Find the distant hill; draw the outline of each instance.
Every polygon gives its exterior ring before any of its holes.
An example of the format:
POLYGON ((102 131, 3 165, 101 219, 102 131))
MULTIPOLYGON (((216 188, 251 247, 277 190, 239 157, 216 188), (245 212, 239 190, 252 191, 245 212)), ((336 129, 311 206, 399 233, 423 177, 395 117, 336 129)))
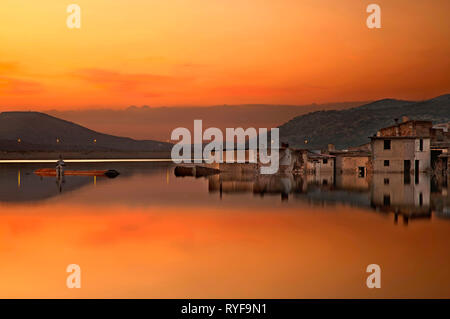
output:
POLYGON ((320 149, 331 143, 340 149, 346 148, 350 146, 357 146, 369 142, 368 137, 373 135, 381 128, 395 124, 394 119, 401 119, 402 116, 407 116, 411 119, 422 120, 431 120, 434 124, 444 122, 450 122, 450 94, 446 94, 432 99, 418 102, 387 99, 377 101, 350 109, 335 111, 319 111, 296 117, 284 124, 280 126, 280 141, 287 142, 294 147, 314 149, 320 149), (305 145, 305 140, 309 141, 305 145))
POLYGON ((2 112, 0 115, 0 151, 111 151, 167 151, 171 149, 172 144, 149 140, 136 140, 129 138, 110 135, 97 132, 71 122, 67 121, 39 112, 2 112))
POLYGON ((178 127, 193 129, 194 119, 202 119, 204 128, 211 127, 216 127, 224 131, 228 128, 239 127, 271 128, 276 127, 297 116, 320 110, 330 110, 345 109, 362 105, 369 102, 363 102, 348 102, 302 105, 228 105, 212 106, 152 107, 144 106, 140 107, 132 106, 125 109, 92 109, 70 110, 50 110, 45 113, 61 119, 65 119, 104 133, 121 136, 126 136, 138 139, 148 139, 166 141, 170 139, 172 130, 178 127))

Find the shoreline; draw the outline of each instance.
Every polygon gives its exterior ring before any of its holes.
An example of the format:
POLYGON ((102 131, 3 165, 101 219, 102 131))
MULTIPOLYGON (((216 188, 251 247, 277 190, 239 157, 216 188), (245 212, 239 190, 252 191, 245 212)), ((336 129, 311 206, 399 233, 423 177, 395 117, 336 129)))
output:
POLYGON ((160 152, 100 152, 96 151, 76 152, 53 152, 31 151, 18 151, 10 152, 4 151, 0 153, 0 161, 21 161, 25 160, 36 161, 58 161, 60 154, 64 160, 117 160, 149 160, 147 161, 156 160, 166 160, 171 159, 171 155, 170 151, 160 152))

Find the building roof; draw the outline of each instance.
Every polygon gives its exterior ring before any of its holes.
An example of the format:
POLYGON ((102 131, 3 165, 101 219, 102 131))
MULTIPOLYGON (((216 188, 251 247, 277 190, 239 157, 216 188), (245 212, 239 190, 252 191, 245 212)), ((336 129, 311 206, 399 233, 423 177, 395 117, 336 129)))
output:
POLYGON ((396 124, 386 127, 380 129, 379 131, 383 130, 390 129, 401 126, 408 124, 428 124, 432 125, 432 121, 424 120, 407 120, 409 121, 401 122, 400 122, 396 124))
POLYGON ((354 151, 335 151, 330 153, 332 153, 337 157, 368 157, 370 156, 370 152, 361 150, 362 151, 358 151, 356 150, 354 151))
POLYGON ((327 154, 319 153, 315 153, 310 151, 309 150, 307 154, 308 158, 317 159, 321 159, 336 158, 334 157, 336 156, 327 154))
POLYGON ((428 136, 371 136, 368 138, 373 139, 383 139, 381 140, 390 139, 429 139, 432 137, 428 136))
POLYGON ((443 132, 448 132, 448 131, 450 127, 450 122, 445 122, 447 123, 440 123, 436 124, 431 128, 435 129, 439 129, 445 131, 443 132))

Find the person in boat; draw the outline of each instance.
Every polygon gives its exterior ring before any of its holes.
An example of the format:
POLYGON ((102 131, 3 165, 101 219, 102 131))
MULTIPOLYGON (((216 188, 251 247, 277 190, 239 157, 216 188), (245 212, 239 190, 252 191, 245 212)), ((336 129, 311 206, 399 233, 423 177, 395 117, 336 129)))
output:
POLYGON ((56 164, 56 177, 59 179, 63 177, 64 173, 64 169, 65 163, 62 158, 62 154, 61 156, 60 154, 59 159, 56 164))

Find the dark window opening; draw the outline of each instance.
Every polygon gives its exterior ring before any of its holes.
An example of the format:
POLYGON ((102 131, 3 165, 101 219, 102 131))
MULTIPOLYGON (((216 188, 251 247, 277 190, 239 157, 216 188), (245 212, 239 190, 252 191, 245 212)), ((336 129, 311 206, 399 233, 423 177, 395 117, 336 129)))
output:
POLYGON ((419 148, 420 151, 423 151, 423 139, 420 139, 419 148))
POLYGON ((419 169, 420 165, 419 164, 419 160, 415 160, 415 184, 419 184, 419 169))
POLYGON ((390 195, 385 195, 384 194, 383 201, 384 206, 390 206, 390 195))
POLYGON ((384 149, 386 150, 390 150, 391 148, 391 140, 384 140, 384 149))
POLYGON ((328 159, 323 159, 323 164, 327 164, 328 163, 328 159))
POLYGON ((358 177, 362 178, 365 177, 365 167, 358 167, 358 177))
POLYGON ((384 166, 386 167, 390 166, 390 161, 388 160, 384 160, 384 166))
POLYGON ((419 195, 419 205, 422 206, 423 206, 423 195, 421 192, 419 195))
POLYGON ((390 182, 389 178, 385 178, 384 180, 384 184, 387 185, 389 185, 390 182))
POLYGON ((411 161, 409 160, 404 160, 404 170, 405 174, 410 172, 411 168, 411 161))

